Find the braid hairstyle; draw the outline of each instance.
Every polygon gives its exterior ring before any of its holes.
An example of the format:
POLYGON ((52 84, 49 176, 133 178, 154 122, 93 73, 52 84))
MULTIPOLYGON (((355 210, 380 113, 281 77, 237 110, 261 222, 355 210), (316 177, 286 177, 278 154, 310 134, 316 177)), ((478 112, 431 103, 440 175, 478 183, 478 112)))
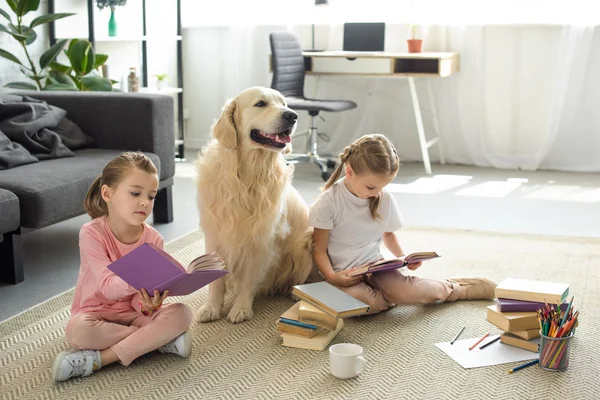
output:
POLYGON ((90 187, 84 200, 84 209, 93 219, 108 215, 108 207, 101 194, 101 189, 104 184, 113 189, 122 180, 130 169, 135 168, 151 174, 157 174, 157 169, 155 165, 148 156, 140 152, 125 152, 108 162, 102 171, 102 175, 96 178, 90 187))
MULTIPOLYGON (((346 163, 350 166, 356 175, 367 173, 386 176, 395 176, 398 171, 400 164, 396 150, 391 142, 383 135, 377 134, 363 136, 345 148, 340 155, 340 162, 327 182, 324 189, 328 189, 339 180, 345 168, 346 163)), ((369 208, 373 219, 378 220, 382 217, 378 214, 378 209, 380 202, 380 196, 368 199, 370 200, 369 208)))

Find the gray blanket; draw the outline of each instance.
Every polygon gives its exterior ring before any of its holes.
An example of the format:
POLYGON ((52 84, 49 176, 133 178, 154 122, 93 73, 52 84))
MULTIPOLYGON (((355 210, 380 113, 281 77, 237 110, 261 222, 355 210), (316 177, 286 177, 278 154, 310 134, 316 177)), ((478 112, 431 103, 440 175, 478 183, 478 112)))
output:
POLYGON ((72 150, 93 146, 94 142, 92 138, 86 135, 73 123, 66 118, 66 111, 40 100, 25 96, 8 94, 0 97, 0 170, 49 159, 74 156, 72 150))

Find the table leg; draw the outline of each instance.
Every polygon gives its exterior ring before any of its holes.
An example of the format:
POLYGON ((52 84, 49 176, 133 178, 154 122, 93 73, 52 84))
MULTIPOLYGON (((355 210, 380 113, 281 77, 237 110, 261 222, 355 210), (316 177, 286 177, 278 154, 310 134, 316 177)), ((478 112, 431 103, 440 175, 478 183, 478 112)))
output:
POLYGON ((432 174, 431 166, 428 151, 428 147, 425 135, 422 117, 417 94, 415 83, 413 77, 408 77, 413 107, 417 128, 418 134, 422 155, 425 171, 428 175, 432 174))
POLYGON ((440 163, 445 165, 445 158, 442 140, 440 134, 438 117, 434 99, 432 87, 431 80, 427 79, 427 85, 429 101, 432 113, 433 124, 434 134, 438 139, 437 144, 440 157, 440 163))

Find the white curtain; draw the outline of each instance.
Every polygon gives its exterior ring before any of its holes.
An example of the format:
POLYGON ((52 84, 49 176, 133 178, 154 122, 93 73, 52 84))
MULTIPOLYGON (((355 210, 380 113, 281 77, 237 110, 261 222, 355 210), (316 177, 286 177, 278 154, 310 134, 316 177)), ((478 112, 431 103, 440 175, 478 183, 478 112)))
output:
MULTIPOLYGON (((460 71, 451 77, 431 80, 447 162, 452 163, 515 169, 554 169, 576 171, 600 171, 600 157, 596 156, 600 147, 600 118, 594 110, 600 99, 600 39, 598 27, 591 24, 576 22, 569 24, 430 24, 426 30, 425 51, 457 51, 460 55, 460 71)), ((218 116, 224 101, 247 87, 255 85, 269 86, 271 78, 268 61, 269 46, 268 34, 276 30, 290 30, 296 33, 305 47, 310 47, 311 25, 270 24, 254 25, 249 21, 233 25, 191 26, 184 30, 184 62, 185 102, 190 111, 187 136, 188 146, 199 147, 207 140, 210 126, 218 116)), ((365 133, 382 132, 394 142, 403 160, 421 160, 407 80, 392 78, 339 77, 308 77, 305 86, 306 95, 317 98, 354 100, 358 105, 357 109, 339 113, 323 113, 324 122, 319 120, 319 128, 332 140, 320 143, 322 152, 337 154, 349 143, 365 133)), ((320 24, 316 26, 316 46, 329 49, 341 49, 342 24, 320 24)), ((388 23, 386 30, 386 51, 406 51, 405 43, 408 27, 406 23, 388 23)), ((424 79, 418 79, 417 84, 426 133, 433 129, 424 79)), ((300 130, 308 124, 308 115, 301 112, 300 130)), ((437 148, 429 149, 432 160, 439 160, 437 148)), ((303 143, 297 140, 295 146, 298 151, 303 143)))

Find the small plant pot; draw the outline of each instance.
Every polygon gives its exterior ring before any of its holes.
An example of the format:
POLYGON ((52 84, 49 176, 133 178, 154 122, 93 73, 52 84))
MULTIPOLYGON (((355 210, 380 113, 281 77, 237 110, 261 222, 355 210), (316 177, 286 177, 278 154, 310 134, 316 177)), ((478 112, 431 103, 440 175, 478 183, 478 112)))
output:
POLYGON ((168 82, 165 80, 158 80, 156 84, 157 88, 158 89, 160 90, 165 88, 168 87, 168 82))
POLYGON ((419 39, 408 39, 407 42, 408 52, 411 53, 421 53, 422 51, 422 46, 423 40, 419 39))

